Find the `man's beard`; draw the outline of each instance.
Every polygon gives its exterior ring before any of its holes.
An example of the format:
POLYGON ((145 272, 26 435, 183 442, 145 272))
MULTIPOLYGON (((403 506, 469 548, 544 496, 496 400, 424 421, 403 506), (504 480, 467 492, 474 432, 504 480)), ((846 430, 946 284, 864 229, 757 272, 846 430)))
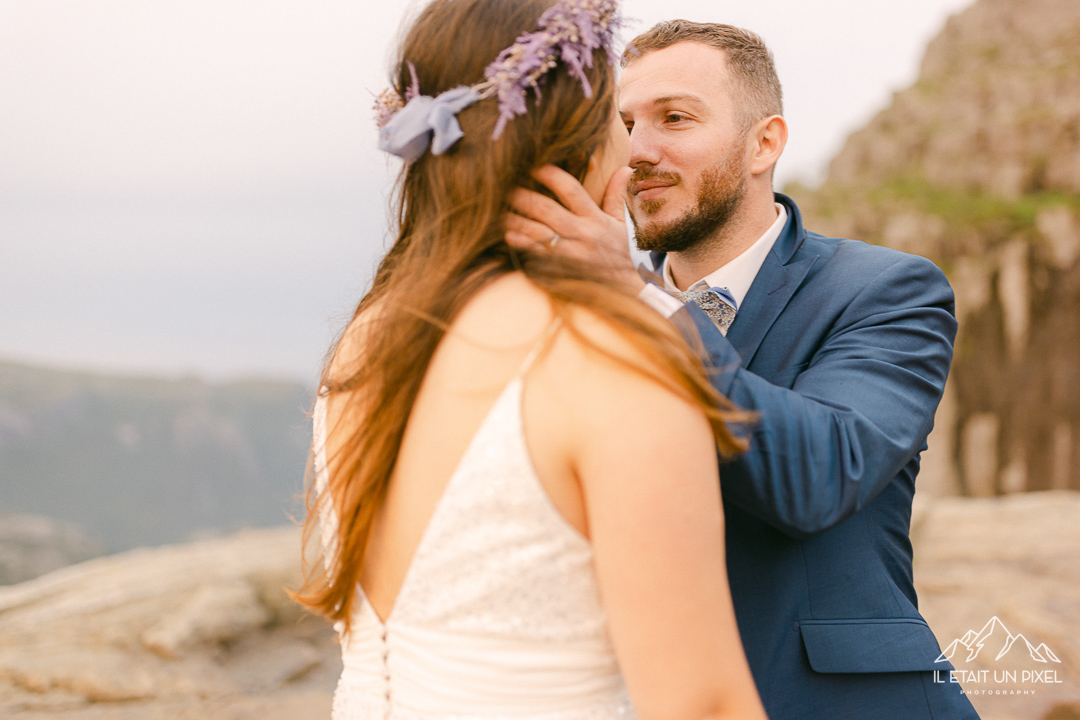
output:
MULTIPOLYGON (((639 209, 642 223, 632 210, 631 217, 635 229, 636 243, 639 250, 662 252, 683 252, 695 247, 724 228, 732 221, 746 194, 745 164, 742 143, 736 143, 728 157, 712 168, 702 173, 696 206, 680 217, 666 223, 643 224, 646 216, 659 210, 664 203, 663 199, 640 202, 639 209)), ((653 173, 636 169, 630 184, 651 178, 680 179, 678 175, 667 173, 653 173)))

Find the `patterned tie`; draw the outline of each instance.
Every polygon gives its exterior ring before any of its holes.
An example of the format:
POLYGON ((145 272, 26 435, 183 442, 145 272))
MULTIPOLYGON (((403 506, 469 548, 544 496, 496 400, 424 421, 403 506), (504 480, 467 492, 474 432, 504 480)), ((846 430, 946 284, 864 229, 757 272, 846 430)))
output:
POLYGON ((685 303, 694 302, 726 333, 736 315, 737 305, 728 288, 713 288, 699 291, 675 292, 676 296, 685 303))

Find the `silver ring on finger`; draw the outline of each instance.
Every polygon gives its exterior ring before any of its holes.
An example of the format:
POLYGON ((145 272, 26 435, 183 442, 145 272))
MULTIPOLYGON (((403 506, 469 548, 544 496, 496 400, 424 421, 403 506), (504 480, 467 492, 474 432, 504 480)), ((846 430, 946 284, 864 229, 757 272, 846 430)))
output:
POLYGON ((550 248, 555 248, 556 244, 562 239, 556 232, 548 242, 550 248))

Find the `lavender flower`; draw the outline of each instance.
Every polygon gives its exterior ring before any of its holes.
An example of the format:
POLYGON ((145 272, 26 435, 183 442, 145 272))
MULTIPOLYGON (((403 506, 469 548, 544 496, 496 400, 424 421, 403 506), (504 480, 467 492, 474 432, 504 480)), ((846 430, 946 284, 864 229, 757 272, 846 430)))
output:
POLYGON ((602 48, 607 51, 610 63, 614 61, 612 45, 614 33, 618 26, 617 5, 614 0, 563 0, 547 10, 538 21, 539 30, 522 34, 513 45, 504 50, 485 70, 486 81, 474 87, 484 97, 497 96, 500 114, 492 138, 499 139, 509 119, 527 112, 526 93, 531 88, 539 100, 541 95, 539 86, 547 72, 554 68, 560 59, 566 64, 571 75, 580 81, 586 97, 592 97, 592 89, 584 70, 593 65, 593 50, 602 48))

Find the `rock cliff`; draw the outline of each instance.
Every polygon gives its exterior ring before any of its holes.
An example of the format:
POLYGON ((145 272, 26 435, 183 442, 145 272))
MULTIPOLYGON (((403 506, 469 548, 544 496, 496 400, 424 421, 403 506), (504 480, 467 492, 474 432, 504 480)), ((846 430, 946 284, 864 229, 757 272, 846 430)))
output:
POLYGON ((919 483, 925 493, 983 495, 1056 488, 1080 488, 1080 37, 1080 4, 1074 0, 980 0, 950 21, 928 48, 916 85, 896 94, 890 106, 848 139, 820 189, 790 188, 805 213, 808 227, 829 234, 860 239, 928 256, 946 271, 955 290, 960 329, 951 377, 919 483))

